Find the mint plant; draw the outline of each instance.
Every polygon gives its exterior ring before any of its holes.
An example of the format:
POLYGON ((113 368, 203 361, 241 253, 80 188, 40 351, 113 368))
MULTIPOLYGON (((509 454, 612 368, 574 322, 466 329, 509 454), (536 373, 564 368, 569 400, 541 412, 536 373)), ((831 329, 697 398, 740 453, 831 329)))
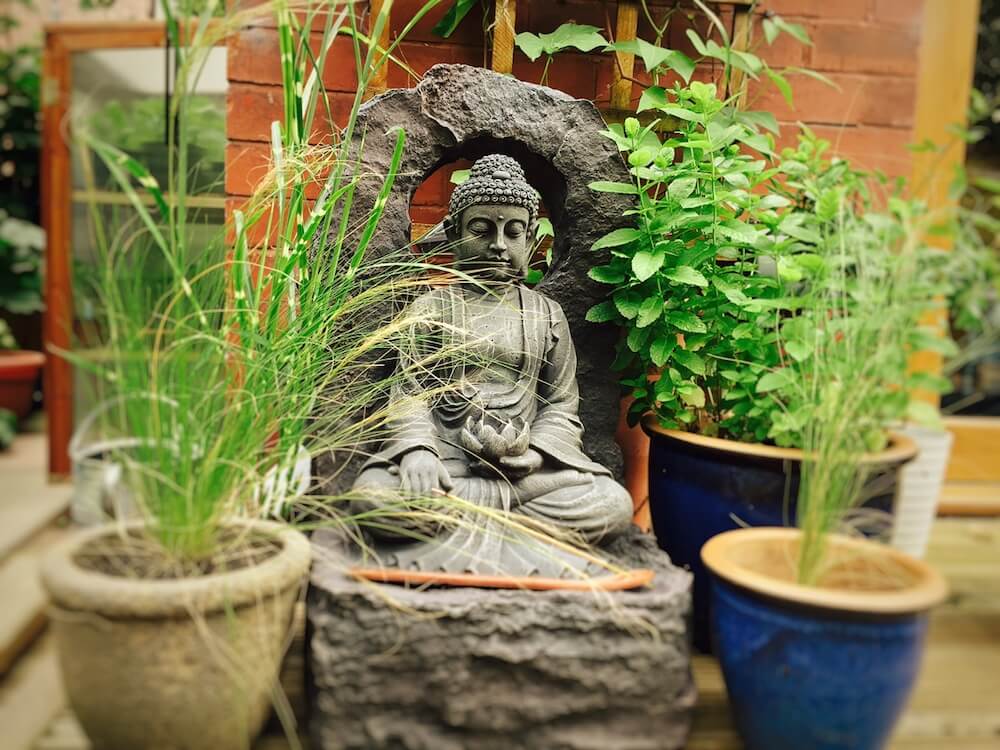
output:
POLYGON ((777 279, 759 272, 758 256, 768 233, 759 216, 778 207, 773 197, 755 192, 775 175, 763 159, 741 148, 741 144, 771 154, 774 142, 749 117, 724 105, 712 84, 697 82, 663 92, 662 101, 644 104, 661 116, 643 128, 635 117, 605 132, 627 156, 634 183, 595 182, 593 190, 636 195, 635 226, 616 230, 595 243, 594 250, 608 250, 610 261, 592 268, 590 278, 615 287, 609 299, 588 312, 591 322, 615 322, 629 332, 619 345, 615 365, 635 400, 629 414, 633 422, 646 411, 655 412, 667 427, 697 426, 704 433, 762 441, 768 434, 773 401, 753 387, 778 363, 772 322, 782 287, 777 279), (673 124, 663 140, 655 129, 669 119, 673 124))

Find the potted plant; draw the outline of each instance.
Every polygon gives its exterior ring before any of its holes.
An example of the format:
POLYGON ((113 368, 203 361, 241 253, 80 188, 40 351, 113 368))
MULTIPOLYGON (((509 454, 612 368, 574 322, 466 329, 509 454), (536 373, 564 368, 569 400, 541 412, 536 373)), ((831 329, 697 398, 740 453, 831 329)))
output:
MULTIPOLYGON (((25 220, 15 218, 0 209, 0 308, 6 313, 20 315, 35 313, 42 309, 40 270, 45 243, 44 233, 41 228, 25 220)), ((0 318, 0 409, 12 412, 17 419, 27 416, 33 406, 33 397, 45 358, 41 352, 20 350, 6 321, 0 318)))
POLYGON ((871 224, 841 208, 831 222, 843 235, 842 254, 828 259, 822 276, 836 282, 822 285, 803 314, 814 324, 816 333, 804 371, 807 396, 816 407, 804 429, 805 458, 798 498, 798 528, 757 527, 728 531, 707 541, 701 555, 712 576, 711 622, 715 651, 721 664, 737 728, 749 750, 780 747, 841 748, 881 748, 885 744, 913 686, 918 671, 929 610, 944 599, 947 588, 941 576, 924 563, 888 546, 841 534, 850 509, 857 508, 870 466, 863 461, 865 446, 857 435, 880 428, 883 419, 879 405, 886 352, 897 348, 909 333, 910 320, 898 298, 911 292, 915 244, 905 243, 885 258, 872 253, 874 244, 892 237, 873 235, 871 224))
MULTIPOLYGON (((366 244, 381 216, 381 203, 369 215, 348 253, 346 223, 355 180, 371 178, 349 172, 351 133, 366 85, 388 55, 360 42, 353 7, 308 6, 293 14, 284 0, 207 22, 216 3, 208 3, 204 17, 181 31, 166 2, 167 25, 180 58, 179 89, 171 109, 177 165, 167 192, 141 163, 92 134, 82 134, 137 213, 126 232, 103 226, 93 293, 99 318, 93 332, 95 348, 70 354, 76 366, 94 373, 102 406, 97 424, 109 447, 103 457, 115 470, 139 517, 77 532, 44 561, 43 579, 57 614, 53 623, 68 700, 95 747, 237 748, 250 746, 268 714, 293 609, 309 568, 309 543, 288 524, 265 520, 287 517, 290 498, 308 488, 308 458, 363 439, 389 417, 373 413, 360 425, 348 418, 397 380, 366 380, 372 355, 400 325, 371 311, 391 306, 414 268, 393 257, 374 262, 365 257, 366 244), (192 91, 205 56, 219 36, 272 12, 277 16, 286 99, 285 122, 273 124, 273 167, 253 197, 234 216, 230 242, 196 243, 198 214, 186 206, 183 175, 187 156, 184 97, 192 91), (310 147, 314 113, 324 91, 318 75, 335 36, 350 31, 360 60, 359 85, 345 135, 334 147, 310 147), (315 263, 310 250, 316 237, 335 237, 332 263, 315 263), (320 18, 320 54, 300 44, 320 18), (307 205, 304 191, 316 178, 323 182, 318 199, 307 205), (145 274, 149 265, 166 267, 166 273, 145 274), (138 190, 153 198, 148 207, 138 190)), ((395 179, 405 135, 399 132, 395 159, 381 179, 387 192, 395 179)), ((297 744, 290 715, 278 710, 292 743, 297 744)), ((376 30, 386 22, 388 6, 376 18, 376 30)))
MULTIPOLYGON (((918 206, 889 193, 884 210, 876 210, 871 177, 823 154, 828 145, 804 128, 798 146, 777 157, 757 115, 731 109, 711 84, 695 83, 646 94, 641 108, 654 110, 658 118, 643 128, 635 118, 608 133, 626 154, 636 180, 631 184, 595 183, 592 188, 636 195, 636 226, 611 233, 594 245, 611 256, 609 262, 593 267, 591 277, 612 287, 610 299, 590 310, 590 321, 618 323, 625 331, 615 364, 633 402, 630 419, 642 422, 650 437, 650 505, 658 540, 675 561, 695 571, 696 643, 707 648, 707 581, 697 552, 709 537, 740 524, 793 524, 805 429, 817 406, 802 396, 816 323, 802 313, 822 290, 818 282, 842 237, 831 224, 839 210, 860 216, 878 242, 867 243, 885 263, 903 237, 923 237, 911 226, 918 206)), ((926 421, 929 416, 910 390, 947 385, 941 379, 908 372, 909 353, 925 348, 950 353, 954 343, 920 324, 941 286, 946 255, 919 242, 905 293, 896 299, 907 321, 899 348, 881 358, 881 388, 874 393, 879 423, 856 437, 868 450, 869 477, 865 504, 891 512, 898 470, 917 453, 912 440, 889 429, 908 417, 926 421)))

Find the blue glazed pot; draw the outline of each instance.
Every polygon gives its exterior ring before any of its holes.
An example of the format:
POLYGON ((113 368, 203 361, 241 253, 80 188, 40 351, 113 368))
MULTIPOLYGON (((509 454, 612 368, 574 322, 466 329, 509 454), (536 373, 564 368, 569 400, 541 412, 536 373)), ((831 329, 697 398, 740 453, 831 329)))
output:
POLYGON ((831 538, 832 556, 842 552, 856 576, 858 559, 874 560, 871 570, 893 570, 892 584, 861 592, 838 587, 835 579, 829 589, 804 586, 791 582, 790 560, 795 561, 800 534, 797 529, 758 528, 728 532, 712 539, 702 551, 712 577, 712 636, 725 681, 735 724, 748 750, 877 750, 885 745, 907 701, 919 670, 929 609, 945 598, 945 581, 924 563, 882 545, 840 537, 831 538), (786 568, 780 576, 774 572, 777 565, 786 568))
MULTIPOLYGON (((709 579, 700 557, 701 547, 716 534, 745 527, 795 525, 795 508, 802 457, 801 450, 704 437, 696 434, 664 429, 652 415, 641 422, 650 439, 649 474, 650 509, 654 532, 661 547, 675 564, 688 567, 693 573, 693 633, 695 646, 702 652, 710 652, 709 621, 709 579)), ((866 487, 864 506, 891 512, 899 469, 916 455, 916 445, 908 437, 893 433, 888 450, 865 458, 873 465, 872 475, 866 487)))

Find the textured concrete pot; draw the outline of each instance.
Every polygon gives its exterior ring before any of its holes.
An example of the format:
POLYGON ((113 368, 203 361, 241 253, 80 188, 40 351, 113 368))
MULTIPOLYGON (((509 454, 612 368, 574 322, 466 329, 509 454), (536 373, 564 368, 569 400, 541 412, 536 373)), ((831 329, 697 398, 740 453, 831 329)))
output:
POLYGON ((95 748, 129 750, 140 748, 225 750, 249 747, 267 718, 293 611, 310 564, 310 545, 303 535, 273 523, 249 522, 253 531, 273 535, 281 544, 281 551, 259 564, 224 573, 195 578, 152 581, 108 575, 80 567, 75 560, 85 545, 117 533, 116 526, 103 526, 82 531, 51 552, 43 562, 42 577, 52 603, 52 624, 56 636, 64 684, 71 706, 95 748))
POLYGON ((737 727, 748 750, 775 750, 779 748, 809 748, 815 750, 877 750, 884 747, 907 701, 920 667, 929 610, 944 599, 947 591, 943 578, 926 564, 886 545, 834 535, 828 540, 827 567, 818 587, 795 583, 793 566, 798 554, 801 531, 787 528, 753 528, 727 532, 711 539, 702 549, 702 557, 712 576, 712 634, 737 727))
POLYGON ((19 350, 0 352, 0 407, 14 412, 19 419, 24 418, 31 411, 33 394, 39 374, 45 362, 45 355, 40 352, 19 350))

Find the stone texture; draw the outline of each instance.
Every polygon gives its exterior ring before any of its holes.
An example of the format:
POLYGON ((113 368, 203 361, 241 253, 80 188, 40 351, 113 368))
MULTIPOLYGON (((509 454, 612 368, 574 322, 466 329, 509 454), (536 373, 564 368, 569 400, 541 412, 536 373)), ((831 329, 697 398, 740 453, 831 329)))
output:
POLYGON ((339 545, 333 531, 318 532, 313 541, 318 554, 309 595, 307 646, 312 685, 310 727, 314 747, 329 750, 345 748, 423 750, 575 749, 658 750, 684 747, 695 697, 686 627, 690 604, 690 574, 672 566, 651 537, 635 530, 613 542, 609 551, 627 567, 654 567, 657 577, 648 589, 610 594, 448 588, 417 590, 357 581, 343 574, 343 560, 330 551, 339 545))
MULTIPOLYGON (((489 153, 505 153, 519 160, 530 182, 540 193, 554 226, 553 265, 537 290, 560 303, 568 319, 579 356, 578 379, 581 395, 580 415, 585 428, 584 450, 595 460, 610 468, 618 479, 622 474, 622 456, 614 438, 619 412, 619 391, 610 370, 616 333, 612 328, 586 323, 585 312, 604 297, 608 290, 587 277, 589 268, 605 260, 589 247, 605 233, 627 224, 628 196, 590 191, 587 184, 597 180, 630 181, 628 170, 612 142, 600 134, 606 126, 594 104, 555 90, 465 65, 436 65, 415 88, 394 90, 370 100, 361 110, 354 136, 360 158, 359 174, 376 176, 362 179, 354 197, 352 223, 355 227, 372 210, 390 162, 399 127, 405 128, 406 146, 398 177, 369 251, 370 257, 382 257, 410 244, 409 208, 416 190, 438 167, 461 158, 474 159, 489 153)), ((344 458, 318 461, 315 476, 337 476, 324 490, 332 493, 349 487, 357 470, 343 470, 344 458)), ((325 257, 320 247, 316 260, 325 257)))

